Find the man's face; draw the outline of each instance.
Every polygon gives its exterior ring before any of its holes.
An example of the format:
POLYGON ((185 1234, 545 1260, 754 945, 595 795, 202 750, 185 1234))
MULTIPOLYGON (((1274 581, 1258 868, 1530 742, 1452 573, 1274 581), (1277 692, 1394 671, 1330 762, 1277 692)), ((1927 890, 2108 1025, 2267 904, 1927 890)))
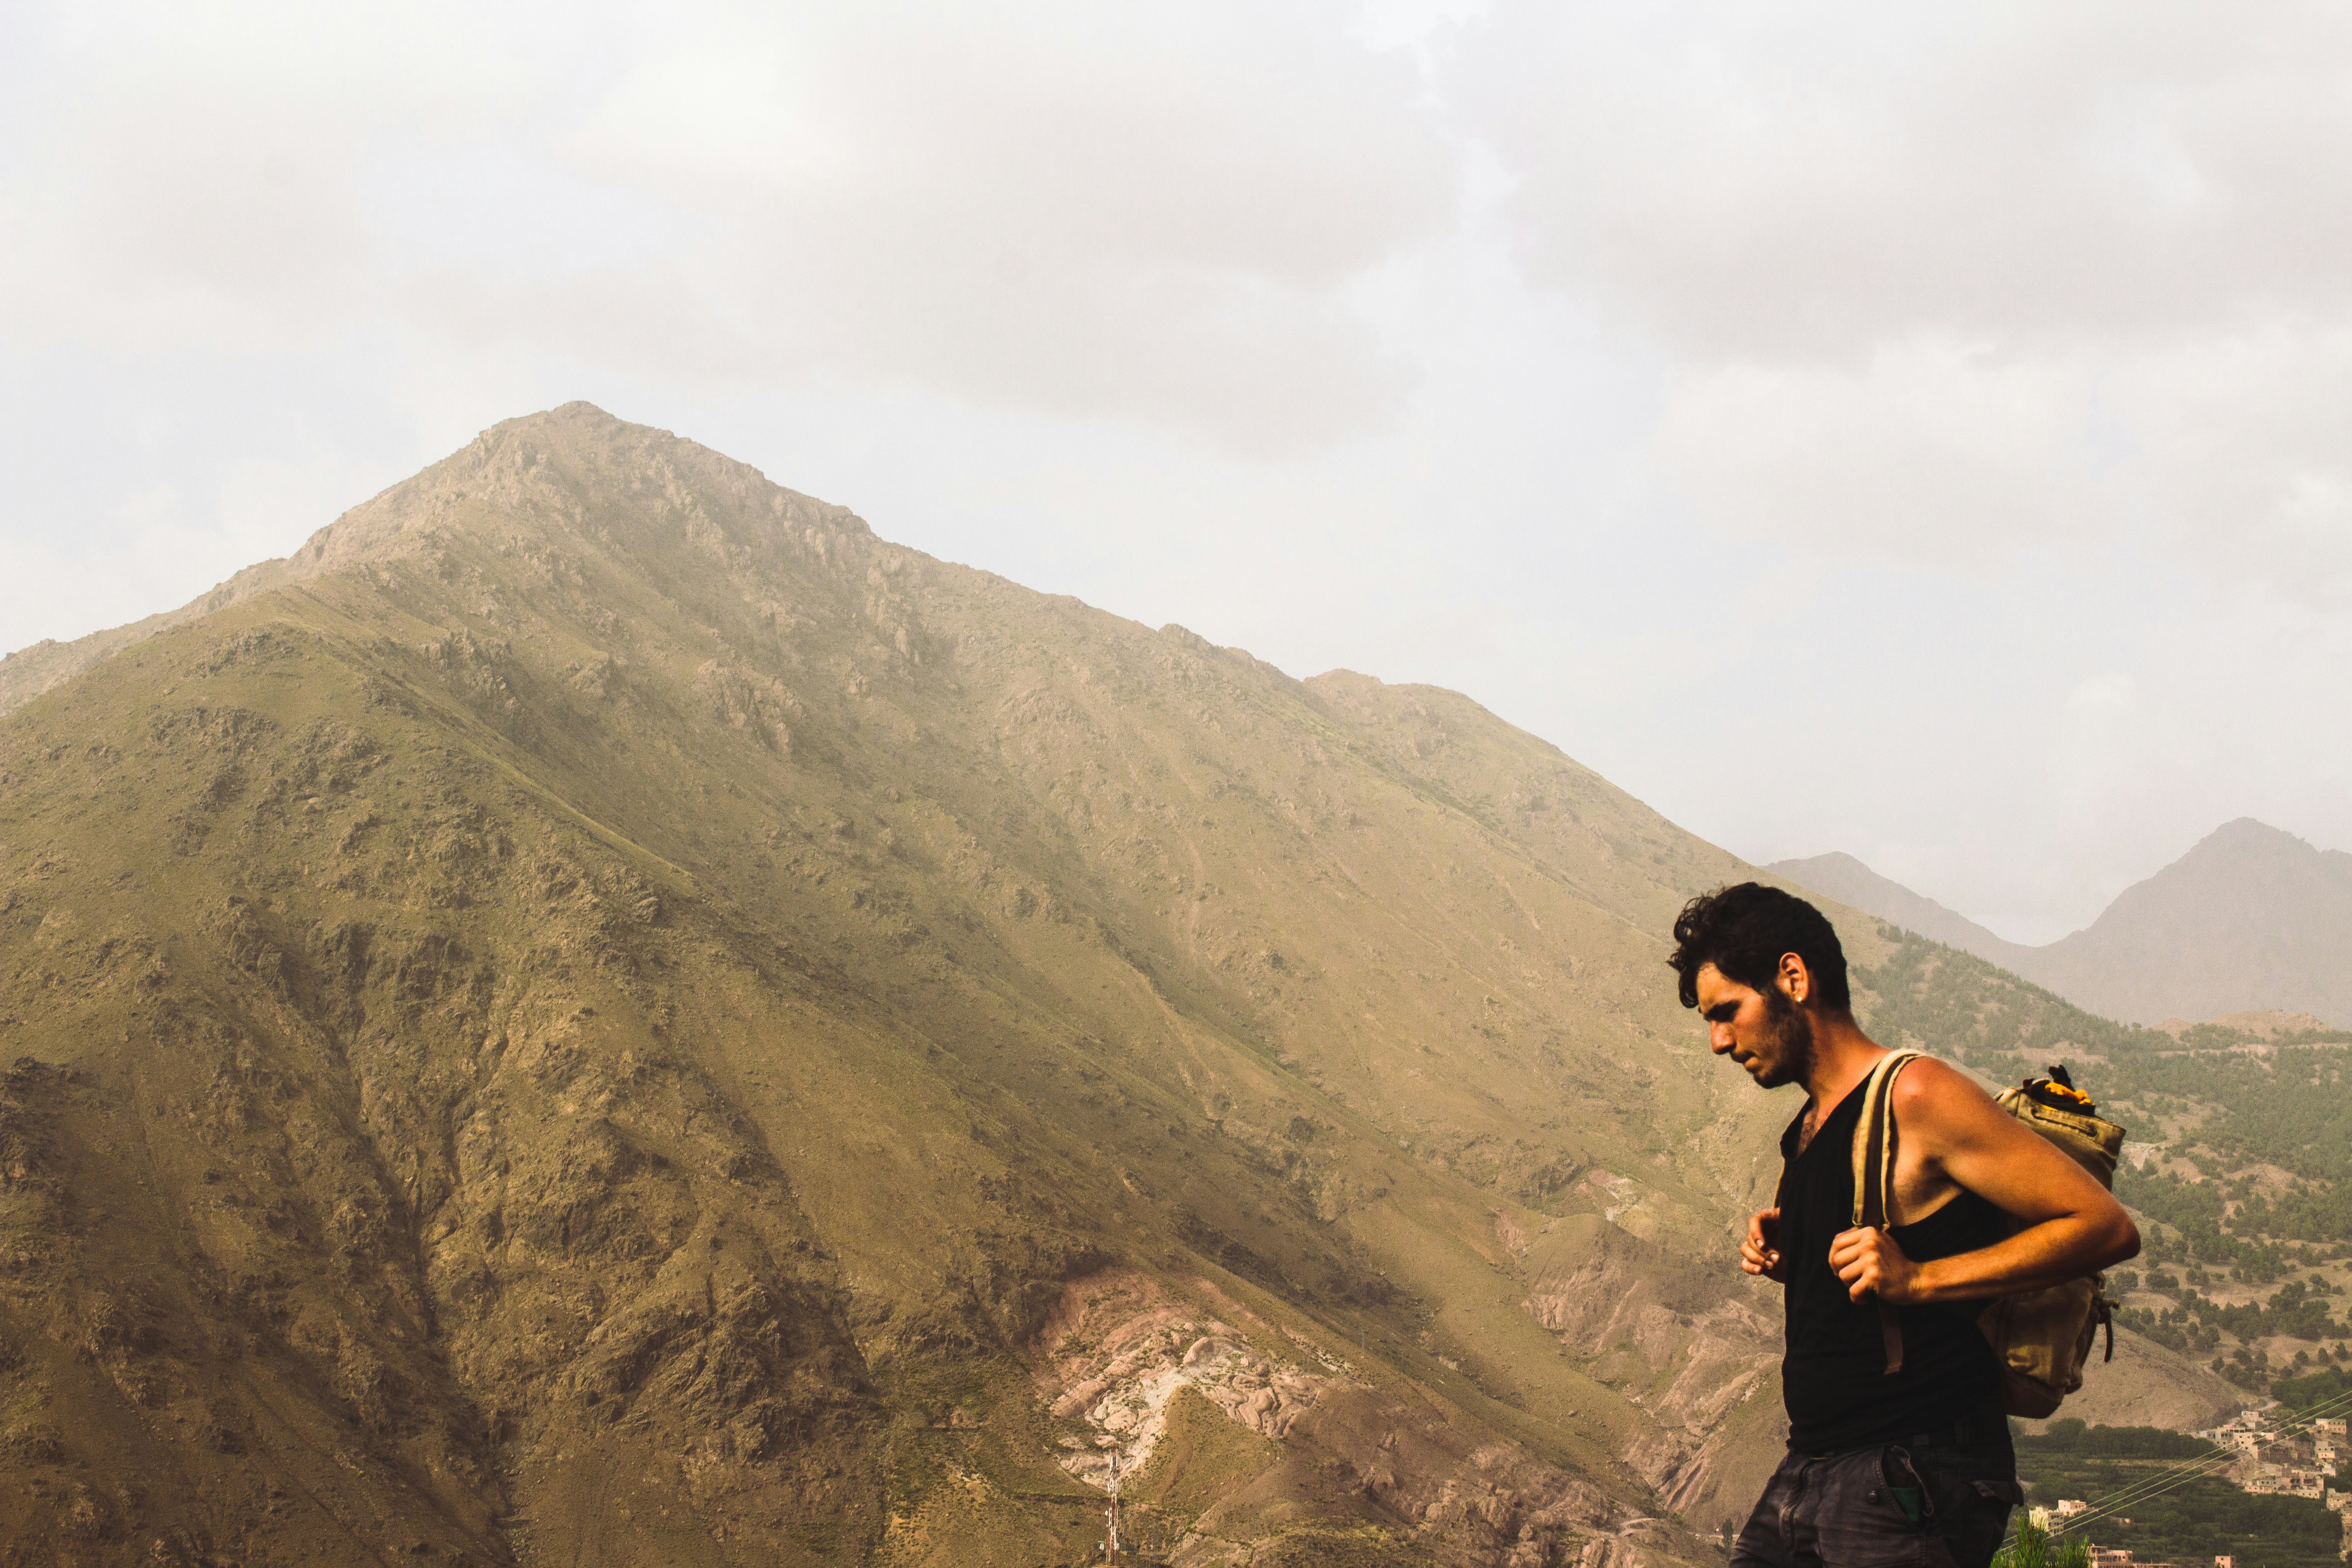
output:
POLYGON ((1759 1087, 1769 1089, 1805 1079, 1811 1066, 1812 1031, 1809 1016, 1776 987, 1761 991, 1728 978, 1710 963, 1702 966, 1695 978, 1699 1011, 1709 1026, 1710 1048, 1719 1056, 1727 1055, 1744 1068, 1759 1087))

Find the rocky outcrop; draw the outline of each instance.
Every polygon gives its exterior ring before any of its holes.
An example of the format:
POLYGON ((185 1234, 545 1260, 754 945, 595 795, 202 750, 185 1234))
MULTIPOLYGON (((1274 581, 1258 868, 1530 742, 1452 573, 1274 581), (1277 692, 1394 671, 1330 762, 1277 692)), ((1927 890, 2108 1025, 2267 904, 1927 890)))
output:
MULTIPOLYGON (((1151 1476, 1150 1464, 1179 1392, 1196 1393, 1234 1425, 1311 1457, 1316 1467, 1349 1474, 1360 1517, 1376 1530, 1442 1561, 1483 1568, 1548 1568, 1565 1560, 1633 1561, 1641 1550, 1626 1537, 1656 1522, 1630 1516, 1602 1492, 1511 1441, 1497 1441, 1453 1412, 1385 1391, 1340 1357, 1250 1313, 1202 1278, 1172 1287, 1133 1270, 1113 1269, 1071 1283, 1038 1343, 1038 1387, 1055 1416, 1085 1426, 1066 1439, 1062 1467, 1083 1483, 1108 1491, 1114 1455, 1129 1488, 1151 1476), (1309 1366, 1261 1345, 1303 1352, 1309 1366), (1249 1319, 1246 1332, 1227 1319, 1249 1319)), ((1194 1519, 1171 1557, 1184 1566, 1252 1563, 1262 1523, 1265 1500, 1246 1489, 1194 1519)))
POLYGON ((1043 1332, 1041 1374, 1051 1412, 1057 1419, 1082 1421, 1090 1436, 1068 1437, 1061 1466, 1076 1479, 1106 1491, 1115 1464, 1119 1473, 1137 1475, 1149 1464, 1165 1426, 1170 1403, 1179 1392, 1190 1388, 1241 1427, 1280 1441, 1331 1385, 1331 1379, 1261 1352, 1244 1334, 1132 1269, 1111 1269, 1070 1283, 1043 1332))
POLYGON ((1622 1384, 1654 1425, 1627 1455, 1668 1508, 1684 1510, 1717 1491, 1723 1470, 1754 1471, 1753 1442, 1733 1417, 1761 1395, 1778 1401, 1779 1327, 1759 1302, 1721 1272, 1689 1268, 1600 1215, 1554 1221, 1527 1245, 1525 1261, 1532 1275, 1528 1307, 1540 1323, 1612 1381, 1622 1384))

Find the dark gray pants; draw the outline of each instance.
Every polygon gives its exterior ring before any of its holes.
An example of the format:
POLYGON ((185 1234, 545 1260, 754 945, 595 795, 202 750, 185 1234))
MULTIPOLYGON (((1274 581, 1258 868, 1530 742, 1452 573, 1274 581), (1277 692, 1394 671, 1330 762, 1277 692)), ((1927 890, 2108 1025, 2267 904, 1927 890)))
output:
POLYGON ((1819 1458, 1792 1452, 1780 1464, 1731 1552, 1732 1568, 1987 1568, 2005 1535, 2011 1508, 2022 1498, 2007 1443, 1979 1447, 1885 1446, 1819 1458))

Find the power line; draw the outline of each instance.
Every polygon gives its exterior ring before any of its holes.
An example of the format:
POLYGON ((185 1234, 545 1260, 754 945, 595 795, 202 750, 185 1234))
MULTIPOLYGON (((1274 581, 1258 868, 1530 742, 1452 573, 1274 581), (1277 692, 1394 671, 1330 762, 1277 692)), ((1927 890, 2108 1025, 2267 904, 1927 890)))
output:
MULTIPOLYGON (((2216 1446, 2213 1453, 2136 1481, 2096 1500, 2094 1505, 2046 1531, 2052 1541, 2088 1528, 2094 1522, 2112 1516, 2120 1509, 2147 1502, 2212 1474, 2237 1460, 2237 1453, 2216 1446)), ((2352 1410, 2352 1390, 2313 1405, 2277 1429, 2278 1436, 2292 1436, 2344 1410, 2352 1410)))
MULTIPOLYGON (((2237 1462, 2235 1454, 2217 1447, 2213 1454, 2146 1479, 2100 1500, 2098 1505, 2069 1519, 2062 1527, 2050 1532, 2054 1537, 2084 1528, 2099 1518, 2113 1514, 2117 1509, 2157 1497, 2214 1472, 2211 1467, 2237 1462)), ((2318 1404, 2277 1428, 2278 1436, 2293 1436, 2342 1408, 2352 1408, 2352 1390, 2318 1404)))
MULTIPOLYGON (((2099 1500, 2095 1506, 2072 1517, 2048 1533, 2054 1539, 2082 1530, 2126 1507, 2147 1501, 2216 1473, 2217 1468, 2236 1462, 2236 1453, 2217 1447, 2212 1454, 2143 1479, 2099 1500)), ((2278 1428, 2279 1436, 2293 1436, 2316 1420, 2326 1418, 2338 1408, 2352 1405, 2352 1392, 2313 1406, 2295 1420, 2278 1428)))

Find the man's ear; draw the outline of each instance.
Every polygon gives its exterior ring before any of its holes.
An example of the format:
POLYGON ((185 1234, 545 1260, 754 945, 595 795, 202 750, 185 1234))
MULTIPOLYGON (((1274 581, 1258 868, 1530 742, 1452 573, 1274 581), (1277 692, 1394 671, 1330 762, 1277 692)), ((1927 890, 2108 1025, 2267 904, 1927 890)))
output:
POLYGON ((1780 989, 1792 1004, 1802 1007, 1809 999, 1812 990, 1809 968, 1801 954, 1791 952, 1781 956, 1776 980, 1780 989))

